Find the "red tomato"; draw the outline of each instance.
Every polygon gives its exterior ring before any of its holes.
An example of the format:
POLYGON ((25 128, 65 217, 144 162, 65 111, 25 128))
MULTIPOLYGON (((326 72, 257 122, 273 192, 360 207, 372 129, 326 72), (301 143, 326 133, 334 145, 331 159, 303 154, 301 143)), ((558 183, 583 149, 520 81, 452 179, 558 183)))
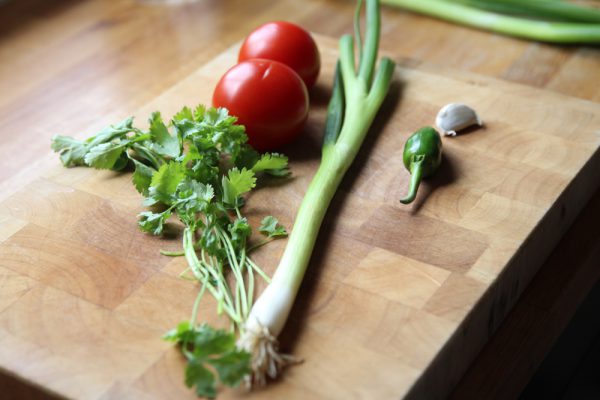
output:
POLYGON ((260 151, 266 151, 273 150, 292 141, 301 133, 307 119, 309 107, 309 99, 307 89, 299 75, 290 68, 283 64, 275 61, 262 59, 252 59, 240 63, 228 70, 218 83, 213 94, 213 106, 227 108, 231 115, 238 117, 238 122, 246 127, 250 145, 260 151))
POLYGON ((239 54, 238 61, 242 61, 254 58, 263 58, 278 61, 287 65, 299 74, 309 89, 314 85, 320 70, 320 55, 315 42, 309 33, 301 27, 288 22, 279 21, 265 24, 261 26, 248 35, 241 47, 239 54))

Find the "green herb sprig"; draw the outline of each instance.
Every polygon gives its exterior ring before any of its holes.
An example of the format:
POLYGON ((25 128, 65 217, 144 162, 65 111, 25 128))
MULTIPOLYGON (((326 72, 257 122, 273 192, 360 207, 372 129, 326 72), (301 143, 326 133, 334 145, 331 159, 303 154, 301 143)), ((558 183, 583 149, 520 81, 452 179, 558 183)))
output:
MULTIPOLYGON (((53 136, 51 148, 58 153, 63 164, 68 167, 83 166, 118 171, 133 168, 132 182, 138 192, 144 196, 143 204, 152 208, 140 213, 138 224, 142 231, 155 235, 162 234, 169 219, 175 214, 183 224, 183 252, 162 252, 170 256, 184 255, 189 266, 181 275, 200 283, 200 289, 189 321, 185 321, 167 335, 167 339, 177 342, 188 362, 186 369, 186 385, 195 386, 198 396, 215 397, 217 381, 235 387, 250 370, 250 354, 235 347, 235 333, 241 333, 254 300, 255 273, 268 282, 270 278, 250 259, 248 242, 253 230, 241 212, 245 195, 253 189, 261 176, 287 177, 289 173, 287 156, 275 153, 260 154, 247 144, 248 139, 243 126, 236 124, 236 118, 229 115, 226 109, 199 106, 193 109, 185 107, 175 115, 167 127, 158 111, 150 115, 148 130, 134 127, 132 116, 83 141, 64 136, 53 136), (230 333, 213 329, 204 324, 198 324, 198 304, 207 290, 217 300, 217 313, 227 315, 232 324, 230 333)), ((273 216, 266 216, 258 230, 266 236, 266 242, 288 234, 273 216)))
POLYGON ((214 398, 217 394, 217 380, 228 386, 236 386, 250 371, 249 363, 251 354, 237 348, 234 334, 223 330, 216 330, 205 324, 194 326, 186 321, 181 323, 174 329, 162 337, 166 340, 178 343, 184 356, 188 362, 185 373, 185 382, 188 387, 195 387, 196 394, 201 397, 214 398))

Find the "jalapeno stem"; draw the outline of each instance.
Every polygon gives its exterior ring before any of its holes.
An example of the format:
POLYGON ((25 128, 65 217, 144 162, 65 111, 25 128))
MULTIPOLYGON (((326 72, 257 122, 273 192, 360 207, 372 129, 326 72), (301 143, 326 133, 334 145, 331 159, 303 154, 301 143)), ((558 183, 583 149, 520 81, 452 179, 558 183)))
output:
POLYGON ((409 188, 408 195, 399 201, 404 204, 408 204, 412 202, 416 197, 417 191, 420 184, 422 177, 423 169, 423 165, 424 155, 418 155, 414 157, 413 162, 411 162, 410 168, 411 178, 409 188))

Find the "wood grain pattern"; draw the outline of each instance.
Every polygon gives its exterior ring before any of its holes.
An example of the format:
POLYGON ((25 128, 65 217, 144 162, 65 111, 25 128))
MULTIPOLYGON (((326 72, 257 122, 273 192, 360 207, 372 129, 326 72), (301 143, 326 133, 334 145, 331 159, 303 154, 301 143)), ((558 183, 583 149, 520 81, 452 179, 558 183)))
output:
POLYGON ((548 258, 546 264, 528 287, 515 307, 456 387, 450 397, 452 399, 478 398, 495 399, 518 398, 532 375, 545 358, 547 349, 552 347, 589 291, 600 278, 600 270, 597 263, 600 258, 600 228, 597 223, 600 218, 600 207, 596 207, 600 196, 597 192, 595 197, 583 211, 566 236, 548 258), (498 354, 505 355, 499 360, 498 354), (535 335, 527 334, 531 332, 539 333, 535 335))
MULTIPOLYGON (((343 183, 327 217, 306 281, 282 337, 283 347, 306 359, 303 365, 289 369, 281 380, 265 390, 246 394, 241 390, 224 392, 224 397, 305 398, 308 393, 317 398, 357 398, 440 397, 449 391, 501 321, 598 183, 597 179, 600 109, 593 103, 441 67, 399 59, 398 82, 360 156, 343 183), (414 129, 432 122, 436 110, 459 95, 467 103, 480 104, 486 128, 443 141, 446 155, 441 173, 424 184, 416 203, 406 208, 397 201, 406 188, 408 175, 399 162, 403 142, 414 129)), ((79 169, 61 169, 56 159, 54 166, 38 173, 38 179, 0 202, 7 225, 0 227, 0 267, 10 292, 0 311, 1 367, 62 395, 78 398, 193 398, 183 384, 183 361, 175 349, 160 340, 160 335, 190 313, 196 287, 176 277, 186 261, 159 256, 159 248, 178 248, 179 240, 151 238, 136 231, 135 216, 143 207, 127 175, 79 169)), ((318 162, 318 147, 326 103, 317 99, 327 92, 336 54, 334 40, 318 36, 324 66, 305 139, 288 149, 295 178, 283 187, 262 189, 249 198, 247 213, 254 223, 269 210, 290 227, 299 203, 318 162)), ((175 84, 134 113, 140 119, 159 108, 167 116, 185 104, 207 102, 217 78, 235 61, 235 46, 175 84)), ((256 259, 271 273, 285 243, 280 240, 256 253, 256 259)), ((204 320, 220 324, 210 300, 200 309, 204 320)))

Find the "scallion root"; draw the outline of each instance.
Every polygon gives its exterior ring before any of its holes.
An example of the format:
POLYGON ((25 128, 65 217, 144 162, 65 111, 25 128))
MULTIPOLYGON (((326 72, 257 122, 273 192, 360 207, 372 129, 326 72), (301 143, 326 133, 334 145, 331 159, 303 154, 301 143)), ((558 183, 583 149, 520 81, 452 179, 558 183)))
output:
POLYGON ((245 350, 252 355, 251 365, 252 371, 252 375, 247 377, 246 382, 248 387, 256 386, 261 387, 266 385, 267 378, 276 379, 280 373, 286 366, 302 362, 302 360, 288 354, 279 353, 279 343, 276 337, 272 335, 267 327, 257 322, 253 327, 244 330, 238 342, 238 347, 245 350))

